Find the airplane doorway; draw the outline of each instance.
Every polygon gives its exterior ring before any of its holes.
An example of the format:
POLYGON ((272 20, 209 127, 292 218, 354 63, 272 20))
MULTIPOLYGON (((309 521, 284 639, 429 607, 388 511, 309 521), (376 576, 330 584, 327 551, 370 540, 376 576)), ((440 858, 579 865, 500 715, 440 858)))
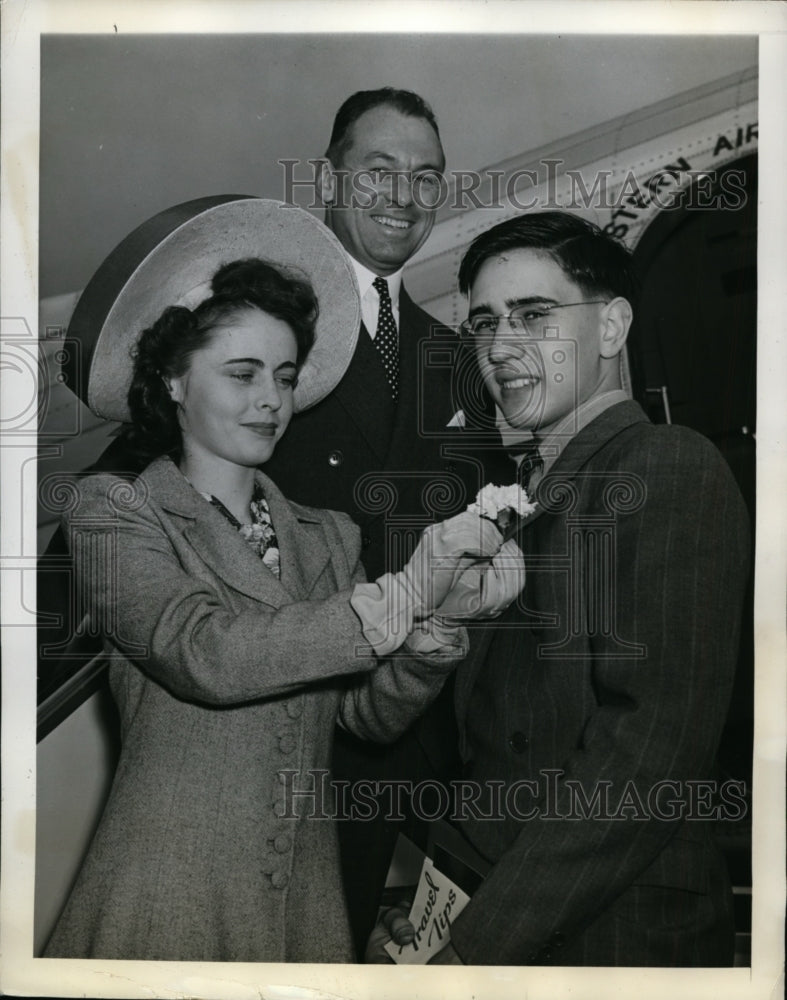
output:
MULTIPOLYGON (((754 541, 755 493, 757 313, 757 157, 754 153, 729 164, 712 179, 685 193, 682 207, 662 211, 646 230, 633 253, 641 281, 641 296, 628 343, 634 395, 655 423, 672 422, 692 427, 712 440, 729 464, 748 507, 754 541)), ((719 824, 718 837, 727 858, 736 897, 736 964, 749 965, 751 861, 751 790, 753 743, 753 565, 745 600, 739 659, 729 713, 720 749, 721 778, 745 782, 748 813, 740 822, 719 824)))

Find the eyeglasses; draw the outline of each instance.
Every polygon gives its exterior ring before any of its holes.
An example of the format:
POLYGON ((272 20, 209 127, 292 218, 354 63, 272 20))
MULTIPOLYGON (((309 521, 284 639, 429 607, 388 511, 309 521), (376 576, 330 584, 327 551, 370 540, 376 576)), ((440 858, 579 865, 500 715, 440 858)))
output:
POLYGON ((607 300, 587 300, 579 302, 541 306, 524 304, 515 308, 508 315, 477 314, 460 323, 461 333, 479 340, 489 339, 495 336, 500 320, 507 320, 512 331, 517 334, 522 334, 531 339, 537 340, 544 339, 549 328, 551 313, 556 310, 594 304, 607 304, 607 300))

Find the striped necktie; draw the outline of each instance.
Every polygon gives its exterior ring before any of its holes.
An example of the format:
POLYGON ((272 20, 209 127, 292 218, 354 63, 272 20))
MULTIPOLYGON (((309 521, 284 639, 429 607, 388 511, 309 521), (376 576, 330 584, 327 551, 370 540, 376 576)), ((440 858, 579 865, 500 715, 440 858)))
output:
POLYGON ((399 387, 399 358, 398 335, 395 320, 393 315, 391 299, 386 278, 378 277, 374 279, 373 286, 379 294, 379 307, 377 328, 374 343, 380 355, 394 401, 398 399, 399 387))

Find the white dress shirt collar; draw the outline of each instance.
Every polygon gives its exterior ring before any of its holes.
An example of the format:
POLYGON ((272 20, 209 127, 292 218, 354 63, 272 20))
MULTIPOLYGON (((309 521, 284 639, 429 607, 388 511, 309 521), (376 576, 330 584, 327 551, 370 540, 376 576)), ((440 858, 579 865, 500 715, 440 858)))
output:
MULTIPOLYGON (((379 306, 379 296, 372 283, 378 276, 356 260, 350 254, 349 258, 353 266, 358 283, 361 300, 361 310, 363 322, 372 340, 376 334, 379 306)), ((402 282, 403 268, 386 277, 392 304, 392 310, 397 327, 399 327, 399 301, 402 282)))
POLYGON ((544 460, 544 474, 548 471, 571 440, 598 416, 612 406, 629 399, 629 396, 622 388, 605 392, 586 400, 554 427, 550 433, 539 439, 539 448, 544 460))
MULTIPOLYGON (((630 396, 623 388, 605 392, 586 400, 562 420, 546 435, 542 437, 538 434, 539 452, 543 461, 543 466, 534 472, 530 481, 531 490, 552 467, 563 450, 577 434, 603 412, 617 403, 629 400, 630 396)), ((511 441, 511 436, 507 435, 507 443, 511 441)))

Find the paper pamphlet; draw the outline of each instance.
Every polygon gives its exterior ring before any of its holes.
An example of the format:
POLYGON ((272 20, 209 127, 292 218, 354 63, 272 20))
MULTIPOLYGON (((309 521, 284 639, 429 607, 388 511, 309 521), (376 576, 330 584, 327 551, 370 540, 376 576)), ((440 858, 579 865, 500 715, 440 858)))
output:
POLYGON ((422 868, 415 898, 408 918, 415 928, 415 938, 411 944, 400 946, 391 941, 384 947, 397 964, 424 964, 450 942, 450 922, 459 915, 470 899, 456 884, 438 870, 430 859, 425 858, 422 868))

